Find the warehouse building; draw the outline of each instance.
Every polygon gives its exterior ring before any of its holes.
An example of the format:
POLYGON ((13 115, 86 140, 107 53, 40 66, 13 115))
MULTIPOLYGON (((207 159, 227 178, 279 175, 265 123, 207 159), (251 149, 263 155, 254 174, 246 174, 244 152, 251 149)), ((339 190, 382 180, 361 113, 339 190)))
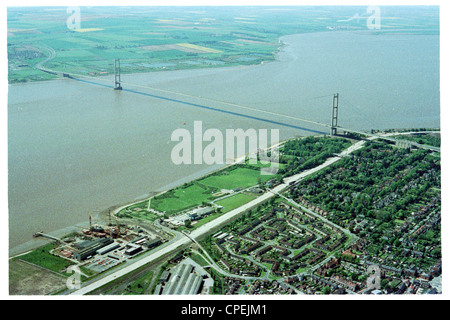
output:
MULTIPOLYGON (((166 283, 164 287, 160 292, 164 295, 195 295, 201 292, 202 288, 205 284, 205 278, 208 278, 209 276, 203 269, 192 260, 188 258, 181 263, 177 267, 174 271, 170 276, 170 280, 166 283)), ((168 280, 168 276, 166 273, 164 280, 168 280)))
POLYGON ((114 250, 120 247, 120 245, 118 243, 114 242, 102 248, 97 251, 97 254, 102 255, 114 250))
POLYGON ((156 239, 150 240, 146 243, 147 248, 150 249, 154 248, 158 246, 163 243, 162 242, 161 239, 157 238, 156 239))
POLYGON ((188 216, 190 220, 197 220, 202 218, 214 212, 214 208, 210 207, 202 207, 200 208, 196 208, 189 212, 187 216, 188 216))
POLYGON ((97 253, 97 251, 104 247, 105 247, 113 243, 113 240, 109 238, 103 238, 96 240, 88 244, 83 244, 83 249, 79 250, 79 251, 74 253, 74 258, 80 261, 82 261, 91 256, 92 256, 97 253))
POLYGON ((136 254, 143 250, 142 247, 134 243, 128 243, 126 247, 127 248, 125 252, 125 254, 131 256, 136 254))

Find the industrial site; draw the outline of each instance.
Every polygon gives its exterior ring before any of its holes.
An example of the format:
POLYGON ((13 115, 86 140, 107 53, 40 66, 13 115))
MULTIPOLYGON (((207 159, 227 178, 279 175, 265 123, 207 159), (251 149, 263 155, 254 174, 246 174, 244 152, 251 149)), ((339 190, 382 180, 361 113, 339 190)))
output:
POLYGON ((89 270, 88 274, 91 275, 102 273, 131 259, 143 253, 153 249, 161 245, 166 239, 152 231, 136 226, 129 226, 117 223, 115 226, 110 223, 106 225, 92 224, 90 216, 90 223, 89 227, 68 235, 61 239, 39 232, 34 235, 34 237, 43 237, 52 240, 56 240, 54 247, 49 252, 51 255, 65 259, 73 266, 83 267, 83 270, 89 270))

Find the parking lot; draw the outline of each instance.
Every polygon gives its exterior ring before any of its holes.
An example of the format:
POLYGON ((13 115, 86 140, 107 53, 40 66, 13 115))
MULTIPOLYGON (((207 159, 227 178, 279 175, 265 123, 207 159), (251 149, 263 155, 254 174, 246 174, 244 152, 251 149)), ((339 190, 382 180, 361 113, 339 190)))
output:
POLYGON ((85 267, 97 273, 100 273, 120 264, 125 260, 123 259, 116 259, 109 256, 100 256, 92 261, 88 264, 85 265, 85 267))

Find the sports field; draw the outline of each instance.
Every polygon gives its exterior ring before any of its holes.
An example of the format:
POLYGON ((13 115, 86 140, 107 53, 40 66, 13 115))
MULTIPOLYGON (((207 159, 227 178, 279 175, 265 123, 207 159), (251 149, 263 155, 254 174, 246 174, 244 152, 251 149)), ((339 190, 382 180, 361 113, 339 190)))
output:
POLYGON ((223 208, 221 213, 225 213, 237 208, 247 203, 256 198, 256 196, 248 194, 249 193, 240 193, 235 195, 219 201, 215 202, 216 204, 222 206, 223 208))
POLYGON ((160 196, 152 199, 151 208, 161 212, 166 212, 170 214, 175 213, 190 208, 201 205, 203 202, 207 202, 212 199, 212 195, 217 189, 213 187, 208 187, 197 182, 193 182, 175 189, 171 190, 160 196))
MULTIPOLYGON (((235 165, 195 181, 179 186, 151 199, 150 208, 159 212, 171 215, 178 213, 182 211, 209 203, 221 197, 229 192, 238 191, 264 183, 269 180, 276 178, 276 175, 261 175, 258 165, 253 168, 235 165), (225 193, 220 192, 223 189, 225 193)), ((148 212, 148 199, 121 210, 119 215, 150 220, 154 220, 159 217, 157 214, 148 212)), ((221 200, 217 201, 217 204, 223 206, 226 211, 233 209, 255 198, 255 196, 249 194, 243 193, 221 200)))
POLYGON ((224 170, 219 174, 210 176, 203 179, 198 182, 202 184, 208 186, 216 187, 219 189, 226 189, 247 188, 256 185, 260 182, 264 182, 274 178, 273 176, 267 175, 261 175, 260 170, 249 169, 240 167, 238 167, 232 170, 224 170))
MULTIPOLYGON (((261 175, 260 170, 245 168, 237 166, 233 166, 201 179, 174 189, 169 191, 158 197, 152 198, 151 208, 161 212, 166 212, 171 214, 207 203, 215 199, 214 194, 223 189, 230 190, 236 189, 237 190, 244 189, 264 182, 274 178, 275 176, 261 175)), ((244 197, 247 199, 251 200, 251 197, 244 197)), ((243 200, 244 196, 238 199, 243 200)))

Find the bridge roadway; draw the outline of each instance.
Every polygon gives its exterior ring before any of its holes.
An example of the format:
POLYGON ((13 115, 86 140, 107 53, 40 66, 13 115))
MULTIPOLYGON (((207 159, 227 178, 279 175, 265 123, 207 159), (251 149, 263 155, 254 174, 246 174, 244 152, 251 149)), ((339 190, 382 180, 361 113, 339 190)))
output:
POLYGON ((322 164, 314 168, 284 179, 283 183, 275 187, 269 192, 264 193, 263 195, 242 206, 224 214, 208 223, 191 232, 188 237, 184 237, 180 238, 157 251, 141 259, 130 265, 123 268, 96 281, 88 284, 73 292, 69 295, 85 295, 143 266, 192 242, 190 238, 195 239, 200 238, 221 225, 226 223, 244 212, 265 202, 271 198, 287 189, 291 184, 291 182, 295 183, 301 181, 306 177, 340 160, 342 156, 345 156, 356 150, 360 149, 364 145, 365 141, 359 141, 343 151, 340 155, 328 159, 322 164))
POLYGON ((387 140, 393 142, 408 142, 411 146, 415 146, 415 147, 432 151, 440 152, 440 147, 435 147, 427 145, 420 144, 412 141, 404 140, 399 140, 392 137, 392 136, 401 135, 405 135, 423 133, 440 133, 440 131, 432 131, 410 132, 396 132, 392 133, 374 134, 360 131, 351 129, 338 127, 338 129, 367 136, 369 136, 372 140, 377 138, 387 140))
MULTIPOLYGON (((187 101, 178 99, 170 98, 130 89, 121 89, 124 91, 149 97, 184 104, 193 107, 200 108, 247 118, 297 129, 319 134, 326 134, 326 132, 321 131, 279 121, 259 117, 237 112, 187 101)), ((226 105, 249 111, 287 119, 315 125, 325 127, 331 130, 333 126, 324 123, 270 111, 263 110, 228 102, 197 96, 190 95, 167 90, 164 90, 152 87, 139 85, 130 83, 125 83, 129 85, 141 87, 147 89, 161 91, 166 93, 201 100, 218 104, 226 105)), ((398 142, 400 141, 392 137, 392 136, 406 133, 395 133, 373 134, 357 130, 338 126, 336 128, 341 131, 354 133, 373 138, 379 138, 394 142, 398 142)), ((440 152, 440 148, 424 145, 409 141, 410 145, 420 148, 440 152)), ((105 85, 90 81, 81 79, 71 76, 71 79, 92 84, 114 88, 111 86, 105 85)), ((407 140, 401 140, 401 142, 405 142, 407 140)))
MULTIPOLYGON (((284 114, 250 107, 224 101, 171 91, 148 86, 130 83, 121 81, 121 83, 129 85, 159 91, 168 94, 172 94, 189 98, 192 98, 234 107, 261 114, 266 114, 270 115, 320 126, 332 129, 332 125, 284 114)), ((121 89, 124 91, 156 98, 175 102, 219 112, 231 114, 256 120, 303 130, 319 134, 326 133, 317 130, 301 127, 294 125, 269 119, 261 118, 249 115, 203 105, 182 100, 174 99, 128 89, 121 89)), ((42 66, 47 62, 53 59, 56 55, 53 49, 46 48, 50 53, 49 57, 43 61, 35 65, 36 68, 44 72, 51 73, 79 81, 85 82, 90 84, 113 88, 115 87, 111 85, 102 84, 87 80, 79 79, 84 78, 110 83, 111 80, 103 78, 89 76, 71 73, 71 74, 45 68, 42 66)), ((372 137, 381 138, 393 142, 399 141, 391 136, 399 134, 391 133, 378 135, 338 126, 336 128, 340 130, 372 137)), ((419 144, 414 142, 410 142, 411 145, 420 148, 440 152, 440 148, 419 144)))
MULTIPOLYGON (((166 97, 129 89, 121 89, 124 91, 136 94, 143 95, 150 97, 183 104, 193 107, 205 109, 217 112, 225 113, 237 116, 293 128, 302 130, 318 134, 326 134, 326 132, 321 131, 283 122, 277 121, 273 119, 268 119, 228 110, 196 103, 190 102, 183 100, 166 97)), ((167 90, 164 90, 152 87, 139 85, 130 83, 125 83, 129 85, 141 87, 147 89, 161 91, 165 93, 181 96, 234 107, 248 111, 264 114, 315 125, 325 127, 331 130, 333 126, 324 123, 279 113, 250 107, 204 97, 190 95, 167 90)), ((394 133, 374 134, 353 129, 337 126, 336 128, 341 131, 359 134, 364 136, 368 136, 372 138, 379 138, 394 142, 399 142, 399 140, 392 137, 392 136, 407 133, 394 133)), ((420 148, 440 152, 440 148, 421 144, 415 142, 409 141, 410 145, 420 148)), ((92 81, 84 80, 71 76, 70 77, 71 79, 92 84, 114 88, 112 86, 100 84, 92 81)), ((92 78, 93 77, 81 76, 82 77, 92 78)), ((405 142, 407 140, 401 140, 401 142, 405 142)))

